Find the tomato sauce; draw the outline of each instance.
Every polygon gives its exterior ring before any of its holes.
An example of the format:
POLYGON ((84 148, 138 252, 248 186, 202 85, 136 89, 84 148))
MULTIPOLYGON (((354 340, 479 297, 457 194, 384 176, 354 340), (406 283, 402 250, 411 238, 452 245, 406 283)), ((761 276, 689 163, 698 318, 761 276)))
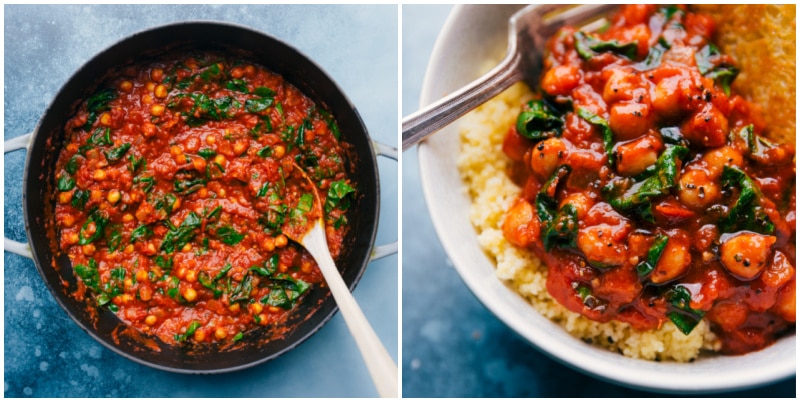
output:
POLYGON ((551 295, 570 310, 600 322, 615 320, 629 323, 636 329, 649 330, 671 322, 687 335, 704 318, 720 339, 723 353, 739 354, 763 348, 795 326, 795 169, 793 148, 765 140, 760 134, 767 128, 760 118, 759 109, 729 90, 738 71, 734 60, 713 46, 714 20, 681 7, 624 5, 600 34, 564 27, 548 43, 538 98, 526 104, 504 141, 503 150, 514 162, 508 174, 523 188, 521 197, 508 212, 502 229, 508 240, 537 254, 548 266, 547 288, 551 295))
POLYGON ((338 126, 332 116, 280 76, 255 63, 211 52, 179 54, 125 68, 111 82, 88 99, 65 127, 68 141, 60 153, 56 170, 56 217, 60 250, 68 254, 81 286, 78 294, 93 306, 109 308, 124 322, 167 343, 195 342, 200 343, 239 341, 249 329, 281 323, 309 291, 324 286, 321 274, 311 255, 291 240, 300 237, 311 221, 323 217, 329 246, 334 259, 340 253, 348 222, 344 214, 355 194, 346 144, 340 142, 338 126))

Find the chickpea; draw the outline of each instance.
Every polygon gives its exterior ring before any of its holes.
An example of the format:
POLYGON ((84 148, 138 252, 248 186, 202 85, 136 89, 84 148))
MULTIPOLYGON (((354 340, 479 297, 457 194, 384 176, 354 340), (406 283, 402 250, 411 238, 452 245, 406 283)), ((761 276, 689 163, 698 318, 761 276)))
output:
POLYGON ((204 187, 203 187, 199 189, 197 193, 199 198, 204 199, 208 197, 208 189, 204 187))
POLYGON ((186 243, 181 250, 182 252, 186 253, 191 251, 192 249, 192 245, 190 243, 186 243))
POLYGON ((244 68, 240 67, 235 67, 231 70, 230 74, 233 79, 241 79, 244 74, 244 68))
POLYGON ((261 245, 262 249, 270 252, 274 250, 276 246, 275 245, 275 239, 271 237, 265 237, 261 243, 261 245))
POLYGON ((651 281, 656 284, 666 283, 679 277, 688 271, 691 261, 690 244, 685 235, 671 235, 650 277, 651 281))
POLYGON ((549 138, 535 145, 531 153, 530 161, 530 165, 533 170, 540 178, 547 179, 566 158, 567 154, 567 149, 563 141, 557 138, 549 138))
POLYGON ((617 147, 616 158, 617 156, 617 163, 616 167, 619 174, 625 176, 634 176, 640 174, 656 162, 660 150, 662 146, 661 140, 655 135, 646 135, 634 141, 623 144, 617 147))
POLYGON ((628 257, 626 244, 615 241, 612 237, 613 227, 606 224, 600 224, 594 226, 586 227, 578 230, 577 243, 578 247, 584 254, 591 263, 598 264, 607 267, 616 266, 624 264, 628 257))
POLYGON ((119 90, 126 93, 130 93, 133 88, 133 84, 130 80, 126 80, 121 82, 119 86, 119 90))
POLYGON ((780 290, 776 299, 776 302, 772 309, 775 313, 785 320, 794 323, 796 320, 796 280, 792 279, 789 283, 780 290))
POLYGON ((697 145, 714 148, 725 145, 728 133, 728 121, 725 115, 712 104, 708 103, 699 111, 695 113, 682 124, 681 130, 689 141, 697 145))
POLYGON ((64 204, 69 203, 71 200, 73 196, 73 192, 60 192, 58 196, 59 203, 64 204))
POLYGON ((218 198, 225 198, 227 194, 226 190, 223 188, 219 188, 216 193, 218 198))
POLYGON ((277 159, 282 158, 285 154, 286 150, 285 146, 281 145, 277 145, 273 147, 273 156, 277 159))
POLYGON ((520 199, 509 210, 503 223, 502 228, 504 236, 512 243, 518 246, 523 247, 527 246, 536 241, 539 236, 539 221, 533 206, 526 200, 520 199))
POLYGON ((234 143, 234 147, 233 150, 235 155, 239 156, 243 154, 247 149, 249 145, 248 141, 244 140, 238 140, 234 143))
POLYGON ((70 214, 66 214, 62 217, 61 222, 64 227, 71 227, 75 222, 75 217, 70 214))
POLYGON ((283 248, 287 246, 288 244, 288 238, 283 234, 279 234, 275 239, 275 246, 278 248, 283 248))
POLYGON ((151 79, 156 82, 161 82, 163 78, 164 74, 164 73, 163 69, 159 68, 154 68, 151 70, 150 77, 151 79))
POLYGON ((101 124, 105 126, 109 126, 111 123, 111 116, 108 112, 104 112, 100 117, 99 120, 101 124))
POLYGON ((259 314, 263 311, 263 307, 259 302, 255 302, 250 305, 250 311, 254 314, 259 314))
POLYGON ((96 248, 94 244, 90 243, 82 246, 82 250, 85 255, 90 256, 94 254, 96 250, 96 248))
POLYGON ((658 82, 653 92, 652 100, 651 104, 655 113, 663 117, 672 117, 677 115, 682 111, 681 102, 681 92, 678 87, 680 80, 684 78, 680 76, 674 76, 665 78, 658 82))
POLYGON ((153 101, 152 96, 149 95, 149 94, 145 94, 147 95, 142 96, 142 101, 141 99, 142 104, 151 104, 153 101))
POLYGON ((148 315, 145 319, 145 324, 149 326, 153 326, 157 322, 157 318, 156 316, 151 314, 152 315, 148 315))
POLYGON ((708 151, 701 159, 706 163, 710 178, 714 180, 718 179, 721 175, 725 166, 733 167, 732 166, 743 167, 743 158, 740 152, 729 146, 724 146, 708 151))
POLYGON ((768 259, 771 254, 771 247, 776 241, 776 236, 767 236, 749 232, 741 232, 733 236, 723 235, 723 242, 720 248, 720 259, 723 265, 728 271, 739 279, 747 281, 756 277, 767 265, 768 259))
POLYGON ((187 287, 183 293, 183 297, 187 300, 185 301, 191 302, 195 301, 197 298, 197 294, 196 290, 190 287, 187 287))
POLYGON ((148 272, 141 268, 136 271, 135 275, 137 282, 143 282, 147 280, 148 278, 148 272))
POLYGON ((268 311, 274 313, 278 313, 284 310, 277 306, 269 306, 268 309, 268 311))
POLYGON ((609 116, 609 126, 614 133, 617 140, 628 140, 637 138, 645 133, 651 124, 650 117, 650 106, 647 104, 632 102, 626 102, 624 103, 616 103, 611 108, 609 116))
POLYGON ((697 209, 703 209, 716 202, 721 197, 721 191, 719 185, 711 179, 704 170, 690 170, 682 175, 679 182, 679 197, 682 203, 690 207, 697 209))
POLYGON ((79 237, 78 233, 74 232, 73 232, 71 233, 70 233, 65 236, 65 240, 68 244, 72 245, 77 243, 79 241, 79 237))
POLYGON ((106 179, 107 177, 107 175, 105 171, 101 169, 98 169, 94 171, 93 175, 93 179, 98 181, 102 181, 106 179))
POLYGON ((250 65, 245 66, 245 72, 246 76, 251 77, 256 73, 256 69, 254 65, 250 64, 250 65))
POLYGON ((567 204, 571 204, 575 208, 577 217, 580 220, 582 220, 590 208, 595 204, 595 200, 590 197, 584 193, 580 192, 571 193, 564 198, 559 205, 559 209, 564 207, 567 204))
POLYGON ((108 193, 107 198, 108 202, 112 204, 115 204, 120 200, 121 196, 119 190, 113 189, 108 193))
POLYGON ((188 160, 185 154, 181 154, 175 157, 175 162, 179 165, 187 164, 188 160))
POLYGON ((604 86, 602 95, 605 102, 609 104, 615 102, 631 100, 633 91, 639 86, 637 76, 630 71, 622 69, 613 69, 604 86))
POLYGON ((144 286, 139 289, 139 294, 138 292, 139 298, 143 301, 148 301, 152 299, 153 289, 149 286, 144 286))
POLYGON ((241 308, 239 303, 234 303, 228 307, 229 311, 230 311, 234 313, 238 313, 240 311, 240 307, 241 308))
POLYGON ((133 244, 130 244, 126 246, 123 251, 125 254, 129 254, 133 253, 133 252, 135 248, 133 244))
POLYGON ((215 338, 219 340, 224 340, 227 335, 227 333, 225 329, 221 327, 219 327, 215 329, 215 338))
POLYGON ((129 278, 126 278, 123 282, 124 287, 125 289, 129 289, 133 287, 133 280, 129 278))
POLYGON ((131 222, 134 220, 134 216, 130 213, 127 213, 123 215, 122 220, 124 222, 131 222))
POLYGON ((148 138, 155 136, 157 132, 157 126, 151 123, 147 122, 142 125, 142 135, 148 138))
POLYGON ((166 98, 168 94, 166 87, 162 84, 159 85, 154 88, 154 96, 157 98, 166 98))
POLYGON ((193 283, 197 281, 197 272, 194 270, 187 270, 184 279, 188 282, 193 283))
POLYGON ((221 154, 219 154, 215 156, 214 161, 217 164, 223 167, 225 167, 227 163, 227 159, 221 154))
POLYGON ((202 342, 205 340, 206 336, 205 330, 199 329, 194 332, 194 340, 197 342, 202 342))
POLYGON ((184 146, 188 152, 194 153, 194 152, 198 151, 200 145, 200 141, 197 137, 193 136, 189 138, 185 142, 184 146))
POLYGON ((150 112, 152 116, 154 116, 158 117, 163 115, 165 110, 164 106, 159 104, 155 104, 151 106, 150 112))
POLYGON ((90 199, 95 201, 100 200, 104 197, 102 191, 98 189, 92 189, 90 193, 90 199))
POLYGON ((580 69, 577 66, 570 64, 558 66, 547 71, 542 79, 541 86, 544 91, 551 95, 567 95, 577 86, 580 81, 581 75, 580 69))
POLYGON ((156 86, 154 82, 149 82, 147 83, 146 83, 145 87, 148 92, 152 92, 155 90, 155 86, 156 86))
POLYGON ((259 318, 258 323, 263 326, 266 326, 268 323, 269 322, 267 314, 263 313, 258 315, 259 318))
POLYGON ((192 159, 193 168, 197 171, 200 172, 204 172, 207 166, 206 162, 203 158, 199 157, 196 157, 192 159))
POLYGON ((208 135, 207 135, 205 139, 206 143, 210 146, 212 146, 216 143, 216 139, 214 135, 210 134, 208 135))

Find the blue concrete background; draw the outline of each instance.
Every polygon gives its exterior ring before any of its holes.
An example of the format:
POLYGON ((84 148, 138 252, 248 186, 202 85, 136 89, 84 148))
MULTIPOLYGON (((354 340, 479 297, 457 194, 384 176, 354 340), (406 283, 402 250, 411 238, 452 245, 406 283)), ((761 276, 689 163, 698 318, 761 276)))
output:
MULTIPOLYGON (((227 21, 255 28, 287 41, 321 65, 345 91, 361 113, 373 139, 396 146, 398 119, 398 6, 236 6, 216 5, 194 6, 45 6, 6 5, 4 22, 5 46, 5 103, 4 140, 32 131, 46 107, 68 77, 94 54, 136 31, 174 21, 199 19, 227 21)), ((127 360, 98 344, 73 323, 53 299, 30 260, 4 252, 4 397, 373 397, 377 395, 364 364, 341 316, 337 314, 325 327, 301 346, 276 360, 241 372, 208 376, 183 375, 159 371, 127 360)), ((370 264, 354 294, 394 360, 398 360, 398 259, 395 255, 370 264)), ((16 152, 4 156, 5 235, 17 241, 26 241, 21 206, 21 180, 26 153, 16 152)), ((386 243, 398 239, 398 166, 392 160, 378 159, 381 172, 381 221, 377 243, 386 243)))
MULTIPOLYGON (((402 358, 403 396, 408 397, 659 397, 663 395, 630 389, 589 377, 550 359, 531 346, 492 314, 475 298, 460 278, 438 241, 423 198, 415 147, 403 153, 403 257, 402 358)), ((416 110, 426 66, 436 38, 452 6, 417 6, 403 5, 403 26, 402 113, 405 117, 416 110)), ((795 397, 796 383, 794 377, 782 382, 757 389, 724 394, 725 397, 795 397)))

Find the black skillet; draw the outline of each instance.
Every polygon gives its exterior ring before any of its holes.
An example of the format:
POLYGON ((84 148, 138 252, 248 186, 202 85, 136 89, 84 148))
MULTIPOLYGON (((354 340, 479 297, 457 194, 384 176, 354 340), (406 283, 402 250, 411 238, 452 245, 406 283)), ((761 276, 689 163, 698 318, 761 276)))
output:
POLYGON ((275 358, 295 347, 320 329, 337 310, 329 291, 320 287, 310 291, 293 312, 286 324, 276 328, 259 328, 249 332, 233 346, 221 347, 209 345, 203 347, 171 346, 151 337, 143 336, 127 326, 108 310, 94 312, 71 295, 77 283, 69 259, 57 250, 52 216, 54 212, 54 166, 65 139, 63 129, 67 121, 76 111, 79 104, 103 85, 113 72, 123 67, 175 51, 190 50, 215 50, 254 61, 277 73, 334 115, 342 133, 342 140, 352 145, 350 157, 355 166, 352 176, 357 185, 359 196, 349 212, 350 229, 345 239, 342 253, 336 263, 348 287, 353 291, 370 259, 378 224, 379 208, 379 179, 373 143, 356 109, 330 77, 312 61, 292 47, 263 33, 245 27, 219 22, 183 22, 150 29, 130 36, 95 56, 80 68, 59 91, 41 119, 29 143, 23 185, 23 206, 28 240, 36 266, 53 296, 74 321, 99 342, 124 357, 158 369, 187 373, 214 373, 243 369, 275 358))

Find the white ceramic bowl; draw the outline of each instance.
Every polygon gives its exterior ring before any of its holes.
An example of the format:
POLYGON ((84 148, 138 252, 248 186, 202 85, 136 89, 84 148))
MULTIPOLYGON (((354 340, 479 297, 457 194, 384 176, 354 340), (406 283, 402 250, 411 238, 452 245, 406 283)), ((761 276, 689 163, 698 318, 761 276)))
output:
MULTIPOLYGON (((567 365, 597 377, 635 388, 670 393, 694 393, 732 391, 765 384, 786 378, 796 373, 796 336, 791 335, 760 351, 741 356, 704 356, 692 363, 657 362, 631 359, 588 344, 570 335, 562 328, 539 314, 519 295, 496 278, 493 264, 480 248, 475 230, 470 223, 468 215, 470 200, 464 189, 456 164, 459 147, 458 120, 420 144, 418 154, 422 184, 427 204, 438 236, 461 277, 481 302, 505 323, 543 352, 567 365)), ((439 36, 429 63, 422 89, 421 102, 423 106, 431 103, 477 78, 488 60, 503 58, 507 44, 508 18, 522 6, 465 5, 455 7, 439 36)))

